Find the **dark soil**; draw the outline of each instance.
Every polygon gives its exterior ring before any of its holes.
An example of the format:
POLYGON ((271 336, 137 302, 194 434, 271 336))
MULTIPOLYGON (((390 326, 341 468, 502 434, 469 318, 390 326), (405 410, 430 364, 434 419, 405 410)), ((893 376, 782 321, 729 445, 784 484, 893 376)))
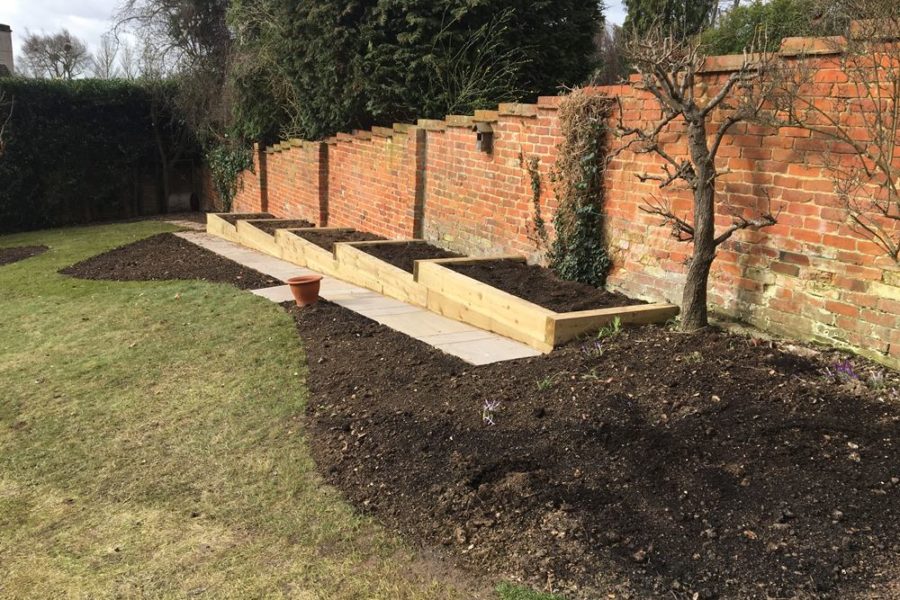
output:
POLYGON ((230 214, 218 215, 224 220, 234 226, 240 220, 267 219, 275 219, 275 217, 268 213, 253 213, 251 214, 230 214))
POLYGON ((384 237, 366 232, 357 231, 353 230, 349 231, 332 231, 303 232, 300 236, 318 246, 323 248, 329 252, 333 252, 335 243, 342 242, 373 241, 386 239, 384 237))
POLYGON ((456 258, 462 256, 457 254, 429 244, 425 242, 413 242, 405 244, 391 244, 362 246, 361 250, 410 273, 414 273, 414 263, 418 260, 449 258, 456 258))
POLYGON ((549 269, 512 260, 499 260, 495 261, 456 265, 452 264, 446 266, 457 272, 502 290, 530 302, 560 313, 596 309, 642 304, 642 301, 632 299, 618 292, 612 292, 576 282, 560 279, 549 269))
POLYGON ((241 289, 255 289, 281 285, 281 281, 240 265, 172 234, 164 233, 147 238, 93 257, 59 271, 82 279, 124 281, 189 280, 199 280, 232 284, 241 289))
POLYGON ((315 224, 305 220, 270 220, 272 221, 255 223, 253 225, 259 229, 271 235, 273 235, 276 230, 281 229, 306 228, 315 227, 315 224))
POLYGON ((0 266, 13 263, 42 254, 50 249, 46 246, 40 244, 35 246, 28 246, 8 248, 0 248, 0 266))
POLYGON ((688 335, 658 327, 628 328, 597 343, 573 344, 542 357, 476 368, 335 305, 324 303, 294 312, 308 354, 311 397, 307 408, 312 451, 322 474, 358 507, 422 544, 445 548, 476 573, 515 578, 578 598, 754 599, 773 598, 898 598, 900 586, 900 380, 890 373, 884 382, 864 383, 877 368, 856 358, 851 374, 835 377, 836 354, 802 355, 793 349, 713 330, 688 335), (483 420, 485 402, 496 402, 492 426, 483 420))

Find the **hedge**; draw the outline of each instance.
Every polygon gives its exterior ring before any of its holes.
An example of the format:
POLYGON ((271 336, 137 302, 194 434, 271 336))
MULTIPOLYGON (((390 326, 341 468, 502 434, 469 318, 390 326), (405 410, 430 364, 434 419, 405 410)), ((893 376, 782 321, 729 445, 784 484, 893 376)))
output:
POLYGON ((0 159, 0 233, 89 222, 93 220, 132 216, 141 211, 137 204, 141 185, 147 181, 156 183, 161 165, 155 133, 161 133, 165 145, 171 137, 171 129, 179 127, 171 109, 174 87, 166 84, 108 80, 55 81, 0 77, 0 93, 13 100, 12 117, 7 128, 5 153, 0 159), (162 109, 161 125, 154 131, 151 107, 162 109))

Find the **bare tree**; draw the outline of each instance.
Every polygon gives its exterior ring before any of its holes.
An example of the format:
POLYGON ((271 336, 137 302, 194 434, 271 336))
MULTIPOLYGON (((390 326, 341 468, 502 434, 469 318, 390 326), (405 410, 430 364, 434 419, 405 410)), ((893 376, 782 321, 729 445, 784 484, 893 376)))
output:
POLYGON ((595 37, 595 44, 596 48, 595 59, 597 66, 590 80, 591 85, 610 85, 618 83, 627 78, 629 71, 625 60, 624 49, 625 35, 622 27, 614 24, 605 24, 595 37))
POLYGON ((119 51, 119 43, 116 37, 112 33, 107 33, 101 37, 101 41, 97 51, 92 58, 91 65, 91 74, 94 78, 103 79, 113 79, 119 77, 119 68, 117 62, 119 51))
POLYGON ((735 124, 753 119, 759 114, 772 90, 767 76, 772 60, 769 54, 745 53, 739 67, 722 83, 712 89, 701 88, 699 78, 706 59, 697 40, 682 40, 655 27, 649 33, 631 38, 626 45, 626 54, 640 77, 637 88, 648 92, 661 108, 661 119, 644 127, 627 126, 623 120, 620 100, 619 121, 614 133, 625 142, 610 155, 610 160, 627 150, 640 154, 654 154, 662 163, 661 174, 638 174, 640 181, 657 181, 660 188, 666 188, 677 182, 685 183, 693 195, 693 218, 678 216, 667 201, 657 199, 641 207, 645 212, 662 217, 664 225, 670 225, 678 241, 693 242, 693 247, 682 298, 682 329, 690 331, 708 325, 707 293, 708 277, 718 248, 738 230, 757 229, 773 225, 777 222, 767 205, 760 215, 734 214, 732 225, 717 233, 715 223, 718 179, 728 172, 717 167, 716 160, 721 144, 735 124), (664 142, 663 134, 681 121, 687 133, 687 153, 664 142), (717 114, 717 124, 712 123, 714 110, 717 114))
POLYGON ((118 70, 124 79, 133 80, 138 78, 140 73, 139 68, 138 52, 136 45, 124 39, 120 44, 120 50, 118 60, 118 70))
POLYGON ((91 63, 91 56, 84 42, 71 34, 68 30, 64 29, 54 34, 42 34, 27 32, 22 45, 22 55, 19 61, 19 67, 21 71, 35 78, 72 79, 82 75, 91 63))
POLYGON ((840 5, 854 21, 849 36, 829 40, 851 92, 825 101, 809 93, 810 86, 815 85, 818 67, 810 57, 802 56, 782 70, 789 74, 782 81, 769 122, 777 126, 802 127, 835 144, 825 156, 826 167, 831 171, 835 190, 842 202, 852 230, 875 244, 896 262, 900 262, 900 128, 900 6, 893 0, 846 0, 840 5))

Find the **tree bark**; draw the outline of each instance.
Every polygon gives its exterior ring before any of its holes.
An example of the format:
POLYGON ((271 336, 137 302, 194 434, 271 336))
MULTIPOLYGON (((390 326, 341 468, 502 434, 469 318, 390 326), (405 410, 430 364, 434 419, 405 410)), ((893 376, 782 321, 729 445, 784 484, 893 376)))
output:
POLYGON ((694 220, 693 253, 688 270, 682 297, 682 315, 681 328, 685 331, 692 331, 708 326, 707 291, 709 273, 716 254, 715 229, 715 169, 707 141, 705 119, 699 117, 695 119, 688 118, 689 128, 689 147, 696 170, 696 177, 694 187, 694 220))

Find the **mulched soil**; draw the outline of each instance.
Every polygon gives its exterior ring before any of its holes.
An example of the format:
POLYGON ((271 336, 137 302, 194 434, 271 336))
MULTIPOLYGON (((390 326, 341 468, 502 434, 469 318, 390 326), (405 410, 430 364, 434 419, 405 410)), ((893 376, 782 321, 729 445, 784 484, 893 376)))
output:
POLYGON ((307 232, 297 233, 301 237, 326 250, 333 252, 335 243, 342 242, 373 241, 380 240, 385 240, 385 238, 371 233, 352 230, 350 231, 333 231, 325 231, 307 232))
POLYGON ((849 370, 837 354, 760 341, 713 330, 688 335, 659 327, 627 328, 617 335, 573 344, 539 358, 475 367, 330 303, 324 303, 293 311, 308 355, 310 396, 307 412, 312 451, 322 474, 360 508, 426 546, 443 547, 476 574, 509 577, 580 598, 758 598, 900 598, 900 382, 895 373, 867 382, 879 369, 857 358, 849 370), (484 403, 498 403, 485 415, 484 403))
POLYGON ((488 284, 525 300, 557 312, 567 312, 643 304, 620 293, 612 292, 575 282, 560 279, 549 269, 512 260, 496 260, 498 261, 446 265, 451 269, 469 277, 488 284))
POLYGON ((40 244, 35 246, 28 246, 8 248, 4 248, 0 249, 0 266, 13 263, 42 254, 50 249, 46 246, 40 244))
POLYGON ((281 229, 306 228, 315 227, 315 224, 305 220, 270 220, 272 221, 265 222, 253 223, 254 226, 263 231, 271 235, 273 235, 276 230, 281 229))
POLYGON ((240 265, 172 234, 164 233, 147 238, 93 257, 64 269, 59 272, 83 279, 125 281, 186 280, 199 280, 232 284, 241 289, 256 289, 280 285, 281 281, 240 265))
POLYGON ((449 258, 456 258, 462 255, 457 254, 429 244, 425 242, 412 242, 405 244, 395 244, 373 245, 360 247, 361 250, 410 273, 414 273, 414 263, 418 260, 449 258))
POLYGON ((235 225, 240 220, 267 219, 274 219, 275 217, 268 213, 253 213, 251 214, 224 214, 217 215, 220 217, 231 225, 235 225))

